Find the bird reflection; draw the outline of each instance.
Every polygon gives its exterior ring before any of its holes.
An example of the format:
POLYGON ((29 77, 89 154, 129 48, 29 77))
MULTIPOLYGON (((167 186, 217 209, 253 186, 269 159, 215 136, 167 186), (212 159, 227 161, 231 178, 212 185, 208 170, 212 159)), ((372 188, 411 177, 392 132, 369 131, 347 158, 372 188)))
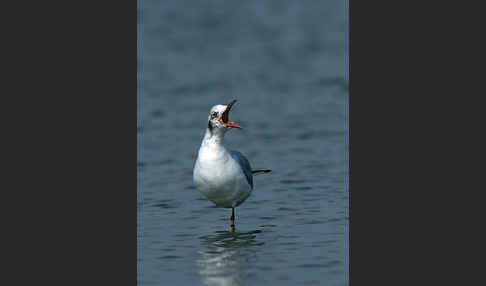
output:
POLYGON ((250 265, 255 259, 256 255, 256 251, 255 247, 263 244, 263 242, 259 242, 255 240, 256 234, 262 231, 257 230, 246 232, 233 231, 222 231, 216 232, 216 235, 211 235, 200 237, 201 241, 208 248, 199 252, 201 256, 197 262, 200 268, 200 273, 206 285, 229 286, 242 285, 249 276, 250 265))

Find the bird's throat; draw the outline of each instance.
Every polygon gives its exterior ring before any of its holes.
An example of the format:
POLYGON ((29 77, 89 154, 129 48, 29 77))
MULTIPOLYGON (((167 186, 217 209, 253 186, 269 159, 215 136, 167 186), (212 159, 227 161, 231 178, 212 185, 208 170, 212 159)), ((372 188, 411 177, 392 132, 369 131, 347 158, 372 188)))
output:
POLYGON ((224 138, 224 134, 225 132, 219 128, 211 127, 209 127, 210 123, 209 123, 203 140, 202 145, 214 145, 215 147, 223 145, 222 144, 223 138, 224 138))

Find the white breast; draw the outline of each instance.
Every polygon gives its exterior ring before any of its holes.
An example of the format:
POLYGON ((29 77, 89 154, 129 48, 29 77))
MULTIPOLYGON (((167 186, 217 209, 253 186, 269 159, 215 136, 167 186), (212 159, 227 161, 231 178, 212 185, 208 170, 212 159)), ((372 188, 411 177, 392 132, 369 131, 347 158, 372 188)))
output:
POLYGON ((233 159, 224 147, 201 146, 194 168, 193 178, 197 189, 207 198, 218 206, 228 208, 234 207, 242 203, 251 193, 251 186, 249 185, 240 165, 233 159))

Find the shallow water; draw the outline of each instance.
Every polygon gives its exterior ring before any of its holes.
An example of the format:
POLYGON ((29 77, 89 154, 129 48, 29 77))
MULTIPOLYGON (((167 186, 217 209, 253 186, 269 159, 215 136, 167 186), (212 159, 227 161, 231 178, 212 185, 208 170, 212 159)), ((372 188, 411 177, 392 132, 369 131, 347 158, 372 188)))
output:
POLYGON ((138 285, 262 285, 267 282, 282 285, 348 285, 349 264, 348 255, 348 139, 347 135, 348 85, 346 36, 347 26, 345 1, 153 1, 141 0, 139 4, 139 25, 138 228, 138 285), (209 109, 216 104, 225 104, 234 98, 238 100, 229 117, 245 129, 228 131, 225 138, 226 146, 240 151, 248 157, 253 168, 269 168, 274 172, 254 177, 254 192, 236 211, 236 231, 231 233, 229 225, 230 209, 217 208, 195 190, 192 180, 192 170, 206 126, 209 109))

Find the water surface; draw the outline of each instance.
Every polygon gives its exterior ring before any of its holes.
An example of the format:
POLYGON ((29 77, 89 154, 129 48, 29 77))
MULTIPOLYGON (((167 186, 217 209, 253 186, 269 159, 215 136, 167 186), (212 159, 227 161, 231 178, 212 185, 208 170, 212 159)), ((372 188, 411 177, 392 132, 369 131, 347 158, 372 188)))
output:
POLYGON ((140 285, 348 285, 348 222, 348 155, 347 122, 348 84, 346 39, 347 35, 347 9, 343 1, 156 1, 140 0, 139 4, 138 195, 138 281, 140 285), (225 143, 229 148, 239 150, 248 157, 253 167, 273 169, 273 173, 255 176, 253 195, 236 210, 236 232, 229 231, 230 209, 217 208, 195 190, 192 180, 192 170, 207 123, 207 115, 212 105, 228 103, 232 99, 238 99, 229 118, 240 124, 244 130, 231 130, 226 134, 225 143))

